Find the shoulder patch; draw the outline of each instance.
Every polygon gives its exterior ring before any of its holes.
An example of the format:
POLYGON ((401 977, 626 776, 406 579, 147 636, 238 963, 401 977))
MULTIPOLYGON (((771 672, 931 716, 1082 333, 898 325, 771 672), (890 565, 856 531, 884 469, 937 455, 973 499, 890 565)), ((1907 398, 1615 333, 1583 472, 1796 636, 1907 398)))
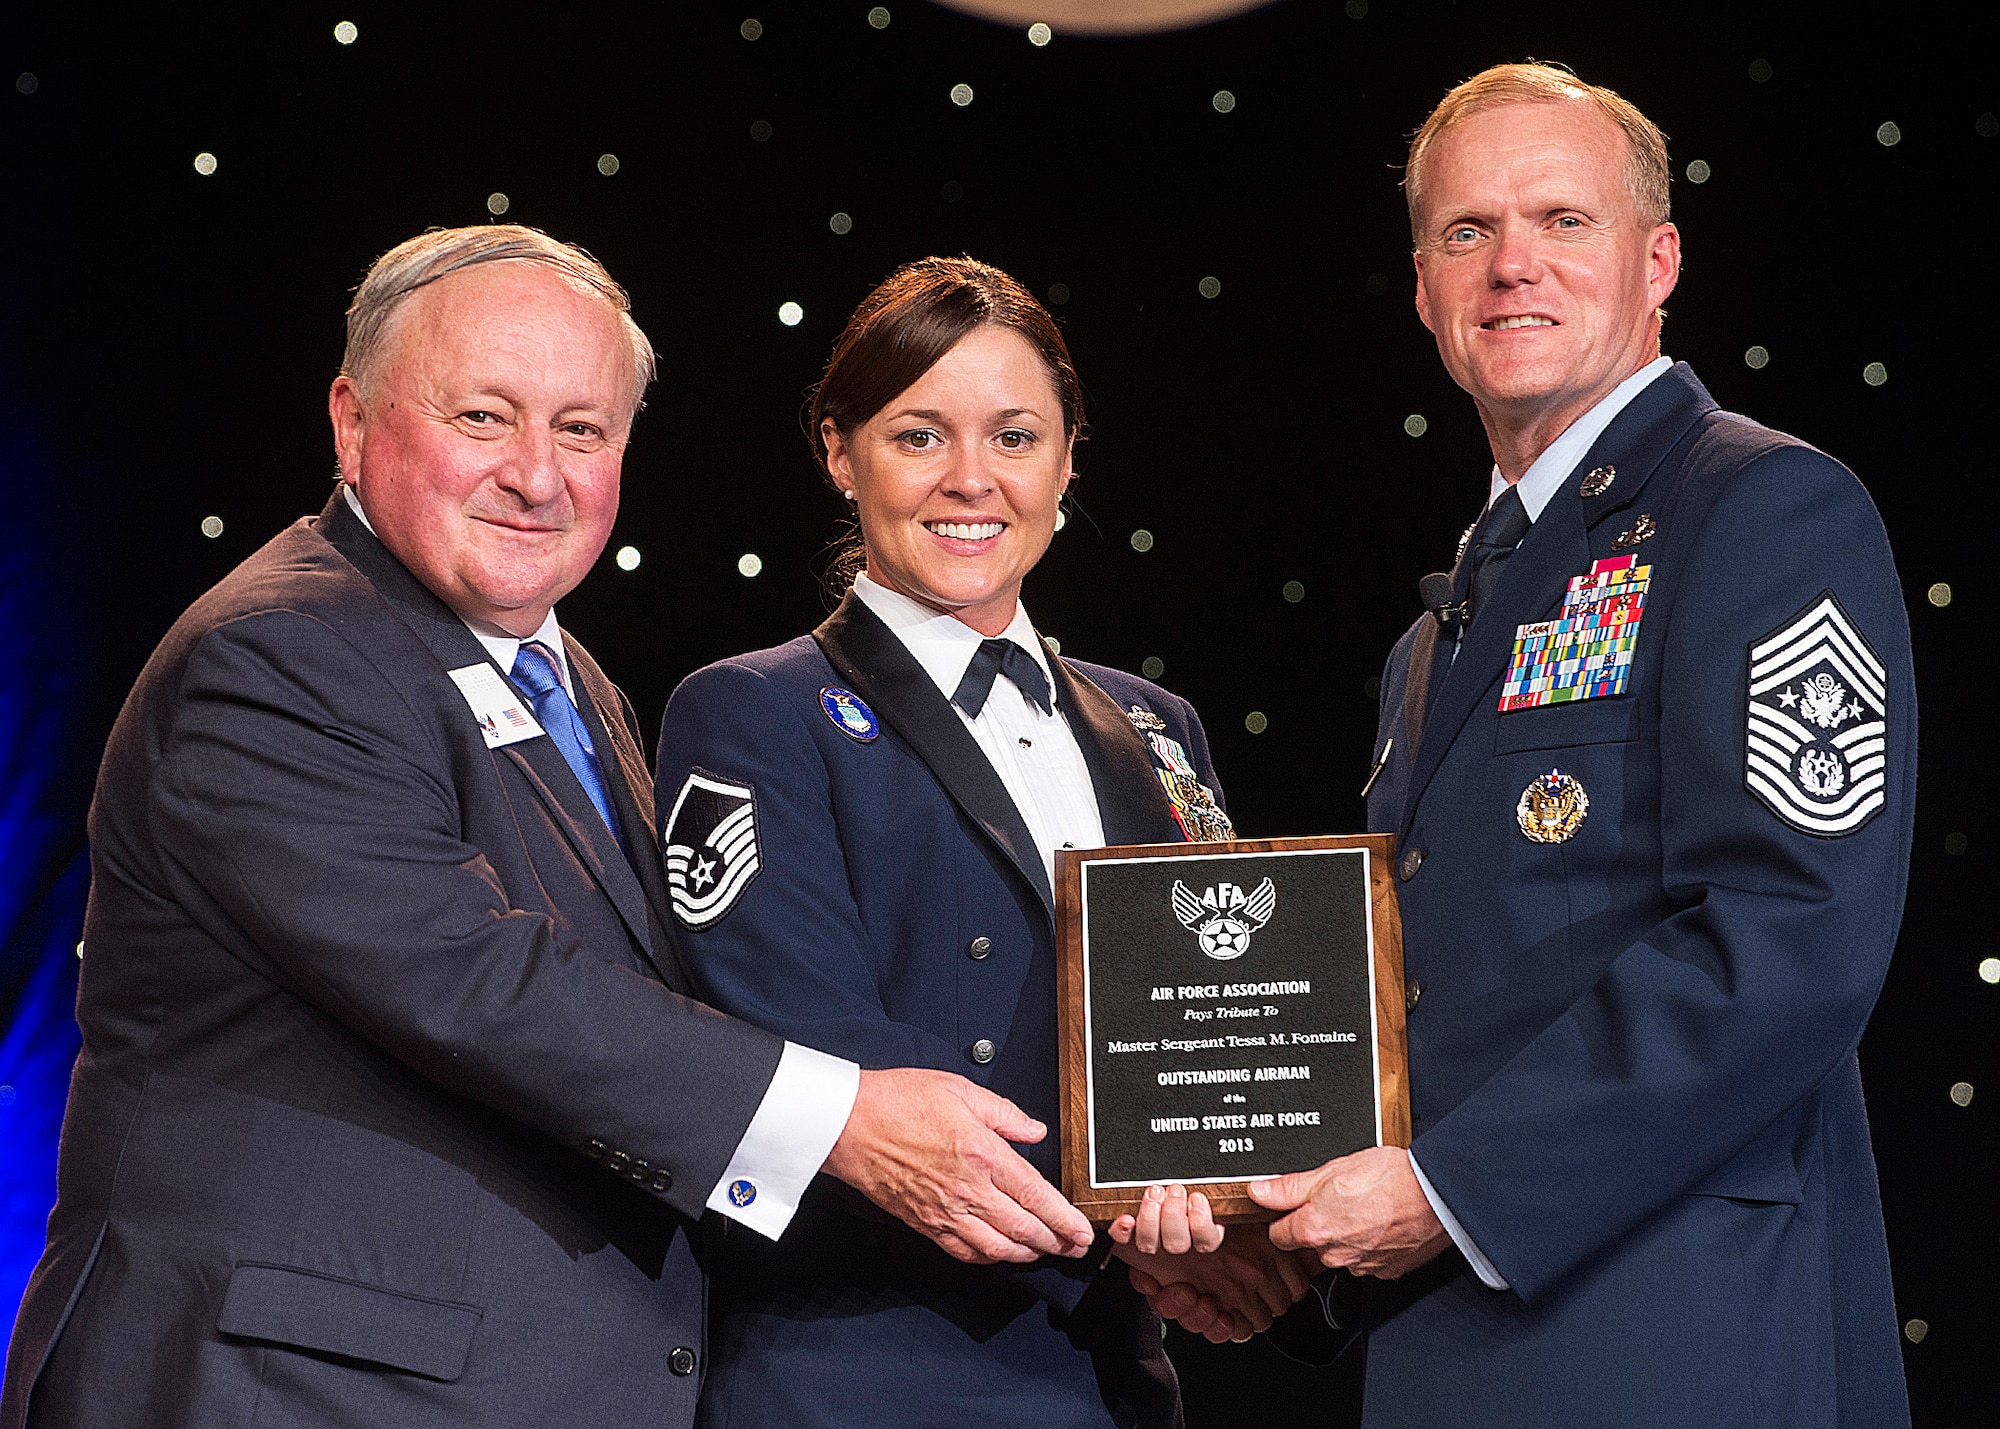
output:
POLYGON ((723 919, 761 871, 761 855, 756 824, 754 787, 720 778, 697 767, 691 771, 676 798, 663 835, 665 867, 674 914, 688 929, 701 930, 723 919))
POLYGON ((1881 660, 1829 588, 1781 626, 1749 645, 1745 787, 1785 823, 1806 833, 1827 838, 1849 835, 1867 824, 1886 805, 1886 670, 1881 660))

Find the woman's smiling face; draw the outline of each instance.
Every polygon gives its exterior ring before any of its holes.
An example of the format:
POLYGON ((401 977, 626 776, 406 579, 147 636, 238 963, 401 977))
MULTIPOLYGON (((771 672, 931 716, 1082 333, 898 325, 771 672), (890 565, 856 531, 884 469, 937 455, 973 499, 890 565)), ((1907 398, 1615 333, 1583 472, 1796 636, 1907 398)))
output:
POLYGON ((1013 619, 1022 580, 1043 555, 1054 532, 1058 502, 1070 478, 1071 443, 1055 383, 1034 345, 1010 328, 988 325, 971 331, 907 389, 847 435, 823 422, 828 468, 835 485, 855 498, 871 578, 990 636, 1000 634, 1013 619))

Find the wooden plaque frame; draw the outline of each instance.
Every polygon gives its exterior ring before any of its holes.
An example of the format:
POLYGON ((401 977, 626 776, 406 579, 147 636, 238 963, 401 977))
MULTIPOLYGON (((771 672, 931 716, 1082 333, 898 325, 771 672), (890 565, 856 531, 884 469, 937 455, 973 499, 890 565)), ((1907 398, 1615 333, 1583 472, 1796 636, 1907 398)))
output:
MULTIPOLYGON (((1411 1137, 1401 928, 1393 871, 1395 840, 1391 834, 1118 846, 1056 852, 1059 1064, 1063 1194, 1089 1218, 1100 1225, 1137 1209, 1143 1188, 1090 1186, 1081 868, 1087 863, 1107 859, 1168 859, 1199 855, 1279 853, 1358 848, 1367 850, 1375 993, 1374 1027, 1381 1144, 1407 1146, 1411 1137)), ((1276 1216, 1248 1198, 1245 1180, 1188 1182, 1208 1196, 1217 1221, 1269 1221, 1276 1216)))

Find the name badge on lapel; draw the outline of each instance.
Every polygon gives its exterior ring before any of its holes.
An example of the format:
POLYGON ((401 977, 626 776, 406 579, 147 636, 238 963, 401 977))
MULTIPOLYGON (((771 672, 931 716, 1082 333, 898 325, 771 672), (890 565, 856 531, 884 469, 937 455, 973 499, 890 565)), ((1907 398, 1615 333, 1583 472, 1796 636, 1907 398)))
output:
POLYGON ((525 698, 506 683, 492 665, 482 663, 448 671, 467 703, 490 750, 544 735, 544 731, 533 715, 525 698))
POLYGON ((1519 625, 1499 706, 1502 713, 1545 705, 1621 695, 1626 689, 1652 570, 1629 555, 1597 561, 1588 573, 1571 578, 1558 619, 1519 625))

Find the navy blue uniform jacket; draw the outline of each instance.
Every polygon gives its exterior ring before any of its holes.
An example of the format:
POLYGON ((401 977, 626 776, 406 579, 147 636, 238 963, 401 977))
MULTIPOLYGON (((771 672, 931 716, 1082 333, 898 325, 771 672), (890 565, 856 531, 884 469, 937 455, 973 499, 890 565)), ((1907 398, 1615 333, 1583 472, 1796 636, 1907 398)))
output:
MULTIPOLYGON (((813 636, 715 664, 687 678, 668 703, 658 760, 658 809, 666 820, 691 773, 754 789, 757 871, 728 912, 697 930, 676 923, 675 935, 701 992, 718 1006, 801 1043, 874 1067, 932 1067, 962 1074, 1007 1097, 1052 1128, 1047 1140, 1023 1152, 1052 1182, 1059 1178, 1053 908, 1042 856, 999 778, 937 686, 887 626, 851 595, 813 636), (879 720, 880 735, 864 742, 836 724, 821 703, 827 688, 856 694, 879 720), (971 1056, 982 1038, 994 1044, 990 1063, 971 1056)), ((1098 1271, 1103 1255, 1024 1268, 965 1266, 822 1175, 778 1245, 732 1228, 713 1271, 715 1364, 702 1401, 702 1423, 715 1426, 898 1425, 1064 1426, 1178 1423, 1177 1391, 1157 1324, 1117 1261, 1098 1271)), ((1086 759, 1109 843, 1180 841, 1182 835, 1128 709, 1153 712, 1214 789, 1205 736, 1188 703, 1129 674, 1052 658, 1058 703, 1086 759)))
POLYGON ((783 1050, 780 1038, 692 1003, 662 928, 667 902, 652 846, 651 786, 633 712, 579 644, 565 639, 581 709, 638 864, 628 863, 560 753, 545 736, 490 750, 448 671, 489 662, 472 632, 397 562, 336 494, 324 513, 279 534, 188 610, 148 662, 110 735, 91 813, 92 876, 78 1006, 83 1038, 63 1127, 57 1204, 11 1340, 0 1426, 59 1426, 670 1426, 693 1421, 704 1327, 704 1289, 687 1234, 762 1099, 783 1050))
POLYGON ((1511 1290, 1484 1289, 1455 1251, 1403 1282, 1372 1285, 1365 1419, 1370 1426, 1891 1426, 1908 1423, 1876 1179, 1855 1052, 1883 979, 1902 910, 1914 801, 1916 714, 1905 611, 1882 523, 1856 478, 1813 448, 1719 409, 1686 366, 1678 364, 1641 392, 1604 432, 1529 530, 1448 668, 1442 640, 1421 745, 1412 759, 1404 708, 1414 628, 1388 662, 1377 747, 1397 741, 1369 802, 1370 828, 1399 835, 1406 976, 1422 990, 1408 1022, 1416 1159, 1511 1290), (1569 579, 1626 553, 1653 570, 1628 688, 1619 696, 1499 711, 1516 626, 1556 616, 1569 579), (1589 813, 1567 842, 1533 843, 1516 821, 1523 790, 1555 768, 1583 786, 1589 813))

